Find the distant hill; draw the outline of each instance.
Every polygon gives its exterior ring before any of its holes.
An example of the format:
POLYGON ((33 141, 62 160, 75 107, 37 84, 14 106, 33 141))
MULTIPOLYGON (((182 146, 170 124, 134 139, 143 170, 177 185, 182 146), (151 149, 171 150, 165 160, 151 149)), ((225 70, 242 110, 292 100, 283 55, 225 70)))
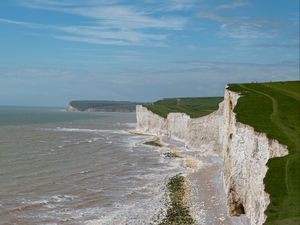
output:
POLYGON ((71 112, 74 111, 96 112, 134 112, 135 110, 136 105, 140 104, 144 104, 143 103, 124 101, 119 101, 99 100, 74 100, 76 101, 71 101, 68 106, 67 110, 71 112))

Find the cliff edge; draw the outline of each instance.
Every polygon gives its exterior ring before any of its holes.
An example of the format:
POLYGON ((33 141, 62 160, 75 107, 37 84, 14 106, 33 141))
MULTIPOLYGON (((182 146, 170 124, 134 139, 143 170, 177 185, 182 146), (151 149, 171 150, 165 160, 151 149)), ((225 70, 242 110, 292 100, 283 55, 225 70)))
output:
POLYGON ((270 158, 284 156, 288 154, 287 146, 281 144, 277 141, 273 139, 269 139, 266 134, 257 132, 251 126, 238 122, 234 110, 240 96, 238 93, 226 89, 223 102, 219 104, 219 109, 211 114, 197 118, 192 118, 184 113, 169 113, 166 118, 161 117, 140 105, 136 106, 137 125, 136 128, 137 132, 165 137, 183 141, 188 149, 207 154, 218 154, 222 156, 224 164, 223 173, 224 186, 227 197, 228 213, 232 216, 238 216, 245 213, 250 220, 252 225, 262 225, 266 220, 265 212, 270 202, 269 194, 265 192, 264 179, 268 170, 267 163, 270 158))

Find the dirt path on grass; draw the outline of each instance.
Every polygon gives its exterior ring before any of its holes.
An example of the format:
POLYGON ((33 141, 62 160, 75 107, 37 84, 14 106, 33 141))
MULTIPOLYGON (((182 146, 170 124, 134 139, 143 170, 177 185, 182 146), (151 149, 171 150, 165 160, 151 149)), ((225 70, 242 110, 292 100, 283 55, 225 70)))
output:
POLYGON ((273 86, 265 84, 263 84, 264 86, 279 92, 298 101, 300 101, 300 93, 296 93, 288 90, 282 89, 278 87, 273 86))
MULTIPOLYGON (((299 144, 294 142, 295 139, 291 137, 292 132, 291 131, 282 121, 279 116, 279 109, 278 102, 275 98, 268 94, 260 91, 254 90, 256 89, 249 88, 244 85, 239 85, 243 88, 267 97, 268 98, 272 101, 272 106, 273 110, 271 115, 270 116, 271 121, 280 129, 281 129, 284 134, 285 134, 286 138, 295 143, 296 146, 300 145, 299 144)), ((290 189, 289 187, 288 174, 289 159, 286 160, 285 171, 285 183, 287 191, 288 193, 290 189)), ((267 86, 266 86, 266 87, 270 88, 267 86)))
MULTIPOLYGON (((290 139, 293 143, 294 141, 294 139, 290 137, 292 132, 291 132, 290 128, 287 127, 282 121, 279 116, 279 112, 278 101, 273 97, 266 93, 259 91, 256 90, 245 86, 246 85, 239 85, 243 88, 259 94, 262 95, 266 96, 268 98, 272 101, 272 106, 273 110, 271 115, 270 116, 272 122, 280 129, 281 129, 286 136, 286 138, 290 139)), ((267 85, 266 87, 268 87, 267 85)))

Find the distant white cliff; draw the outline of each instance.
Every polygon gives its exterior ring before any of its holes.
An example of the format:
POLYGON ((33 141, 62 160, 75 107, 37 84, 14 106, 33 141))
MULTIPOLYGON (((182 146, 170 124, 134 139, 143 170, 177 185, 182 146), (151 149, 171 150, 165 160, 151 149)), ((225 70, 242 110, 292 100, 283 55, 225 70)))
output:
POLYGON ((253 127, 237 122, 235 114, 233 110, 237 103, 239 95, 226 89, 223 102, 219 104, 219 109, 209 115, 193 119, 183 113, 169 113, 167 118, 160 117, 141 105, 136 106, 137 125, 136 130, 140 133, 155 135, 183 141, 188 149, 200 151, 206 153, 218 153, 223 157, 224 163, 223 177, 225 190, 227 197, 228 213, 233 216, 237 216, 243 214, 250 218, 251 225, 261 225, 266 221, 265 211, 270 201, 269 196, 265 191, 263 180, 268 169, 266 165, 270 158, 284 156, 288 154, 287 147, 280 144, 275 140, 271 140, 267 138, 266 134, 255 132, 253 127))
POLYGON ((70 104, 68 104, 67 109, 68 112, 76 112, 79 111, 70 104))

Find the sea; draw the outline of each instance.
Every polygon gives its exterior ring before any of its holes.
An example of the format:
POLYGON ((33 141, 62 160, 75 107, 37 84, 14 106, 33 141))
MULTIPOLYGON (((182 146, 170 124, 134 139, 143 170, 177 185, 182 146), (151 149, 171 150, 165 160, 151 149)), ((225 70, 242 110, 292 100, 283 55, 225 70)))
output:
POLYGON ((183 171, 180 162, 163 157, 164 149, 143 144, 150 136, 135 135, 129 132, 135 128, 136 117, 134 113, 100 113, 68 112, 60 108, 8 107, 0 106, 0 224, 36 225, 75 224, 132 225, 153 224, 161 215, 166 199, 166 185, 168 178, 183 171))

